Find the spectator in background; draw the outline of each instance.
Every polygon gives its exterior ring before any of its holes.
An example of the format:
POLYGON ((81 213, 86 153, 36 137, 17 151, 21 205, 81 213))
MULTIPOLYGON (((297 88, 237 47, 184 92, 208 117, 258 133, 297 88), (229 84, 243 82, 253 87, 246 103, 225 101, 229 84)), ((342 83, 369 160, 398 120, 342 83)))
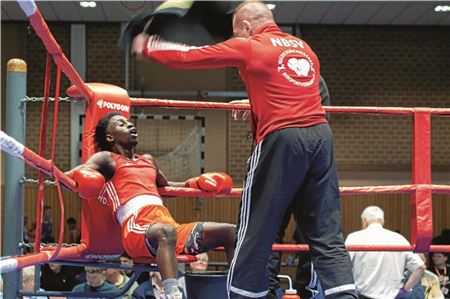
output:
MULTIPOLYGON (((123 289, 130 279, 121 269, 112 268, 108 268, 107 270, 106 268, 106 281, 111 284, 120 289, 123 289)), ((134 282, 129 290, 123 296, 124 299, 128 299, 131 298, 131 295, 138 286, 137 282, 134 282)))
MULTIPOLYGON (((30 243, 30 236, 28 228, 28 216, 26 215, 24 215, 23 226, 23 242, 26 243, 30 243)), ((23 253, 25 254, 31 252, 31 248, 27 247, 23 247, 23 253)))
MULTIPOLYGON (((100 293, 111 292, 119 292, 120 289, 107 282, 105 278, 105 271, 106 270, 92 267, 85 267, 86 278, 86 282, 75 286, 72 291, 75 292, 96 292, 100 293)), ((97 296, 87 298, 88 299, 93 299, 100 298, 97 296)), ((71 298, 85 299, 87 297, 73 297, 71 298)), ((120 295, 119 297, 115 297, 115 299, 123 299, 120 295)))
POLYGON ((25 243, 29 243, 30 241, 30 240, 28 232, 28 216, 24 215, 23 228, 23 242, 25 243))
POLYGON ((450 229, 443 229, 441 232, 441 234, 437 236, 432 239, 432 244, 441 245, 450 245, 450 229))
POLYGON ((80 243, 81 239, 81 236, 80 229, 78 228, 76 219, 73 217, 69 217, 66 221, 67 227, 69 234, 68 243, 80 243))
POLYGON ((53 243, 55 242, 55 238, 52 231, 51 206, 44 206, 42 224, 42 233, 41 242, 44 243, 53 243))
MULTIPOLYGON (((426 269, 419 283, 414 286, 412 291, 403 298, 405 299, 445 299, 440 288, 439 279, 435 274, 426 269)), ((419 253, 420 258, 427 264, 427 259, 425 254, 419 253)), ((405 275, 405 282, 409 278, 410 272, 405 275)))
MULTIPOLYGON (((28 228, 27 233, 29 240, 30 243, 34 243, 35 241, 36 226, 36 222, 32 222, 32 223, 28 228)), ((24 223, 24 229, 25 227, 25 221, 24 223)), ((27 222, 28 224, 28 220, 27 218, 27 222)))
MULTIPOLYGON (((120 260, 120 264, 125 265, 133 265, 133 261, 128 255, 124 254, 118 259, 120 260)), ((124 272, 128 277, 132 277, 131 276, 133 272, 132 270, 125 270, 124 272)))
POLYGON ((76 273, 71 267, 59 264, 52 263, 41 266, 41 276, 40 280, 42 288, 48 291, 71 291, 76 284, 76 273))
MULTIPOLYGON (((131 257, 130 257, 125 253, 118 259, 120 259, 120 263, 124 265, 133 265, 134 263, 131 257)), ((139 285, 145 282, 149 279, 149 273, 147 272, 142 272, 136 280, 138 284, 139 285)), ((133 270, 125 270, 124 273, 129 277, 131 277, 133 273, 133 270)))
POLYGON ((431 257, 431 261, 430 263, 429 270, 437 275, 439 279, 440 288, 445 298, 450 298, 450 265, 448 265, 448 257, 445 253, 435 252, 434 253, 430 253, 431 257))
MULTIPOLYGON (((30 292, 34 292, 35 290, 35 268, 34 266, 30 266, 22 269, 22 287, 23 291, 30 292)), ((47 299, 47 297, 43 296, 24 296, 21 298, 26 299, 47 299)), ((43 291, 43 289, 39 287, 39 291, 43 291)))
POLYGON ((207 270, 208 266, 208 262, 209 258, 207 253, 205 252, 197 255, 196 256, 197 261, 189 263, 192 272, 204 272, 207 270))
MULTIPOLYGON (((426 267, 418 255, 411 252, 359 252, 349 252, 353 267, 353 273, 359 298, 381 298, 392 299, 404 298, 412 289, 421 278, 426 267), (406 269, 412 272, 408 280, 402 285, 403 274, 406 269)), ((349 234, 346 240, 346 245, 411 245, 402 235, 384 228, 384 213, 382 209, 376 206, 370 206, 365 209, 361 215, 362 225, 362 230, 349 234)))

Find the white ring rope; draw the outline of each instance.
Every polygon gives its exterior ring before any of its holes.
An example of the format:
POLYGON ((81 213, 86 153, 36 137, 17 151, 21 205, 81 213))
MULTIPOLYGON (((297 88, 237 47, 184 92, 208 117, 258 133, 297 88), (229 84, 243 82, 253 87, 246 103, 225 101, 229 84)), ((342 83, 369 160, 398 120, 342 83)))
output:
POLYGON ((32 0, 18 0, 18 3, 24 12, 27 16, 28 17, 32 15, 36 12, 37 7, 34 1, 32 0))
POLYGON ((24 146, 19 142, 2 131, 0 131, 0 146, 1 150, 6 152, 14 156, 22 159, 23 158, 24 146))
POLYGON ((0 273, 4 273, 13 271, 17 269, 18 262, 17 259, 13 258, 8 258, 0 260, 0 273))

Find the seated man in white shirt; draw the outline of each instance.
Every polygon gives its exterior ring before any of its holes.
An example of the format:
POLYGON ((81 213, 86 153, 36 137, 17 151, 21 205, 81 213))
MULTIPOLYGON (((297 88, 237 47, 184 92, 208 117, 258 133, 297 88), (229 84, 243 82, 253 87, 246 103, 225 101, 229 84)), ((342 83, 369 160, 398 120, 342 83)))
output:
MULTIPOLYGON (((396 299, 404 297, 420 279, 426 268, 423 262, 418 255, 411 252, 378 252, 374 251, 370 252, 363 252, 349 252, 353 267, 353 274, 359 298, 378 299, 396 299), (402 287, 402 279, 405 268, 413 273, 402 287)), ((349 234, 345 243, 347 245, 411 245, 402 235, 384 228, 384 213, 382 209, 376 206, 370 206, 365 209, 361 215, 362 223, 362 230, 349 234)))

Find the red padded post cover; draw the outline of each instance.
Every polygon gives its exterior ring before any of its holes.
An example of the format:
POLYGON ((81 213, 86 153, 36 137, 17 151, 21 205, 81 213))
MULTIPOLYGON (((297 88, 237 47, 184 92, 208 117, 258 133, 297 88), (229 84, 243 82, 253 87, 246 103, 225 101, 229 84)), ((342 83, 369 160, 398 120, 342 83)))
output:
MULTIPOLYGON (((82 219, 81 229, 82 241, 88 247, 83 257, 87 259, 105 259, 120 255, 124 252, 121 240, 121 228, 113 213, 110 201, 105 194, 100 196, 97 200, 82 200, 82 219)), ((117 111, 127 118, 130 118, 131 104, 127 91, 119 87, 113 85, 100 83, 85 83, 93 93, 92 98, 87 101, 86 115, 83 129, 82 150, 82 159, 83 163, 93 154, 97 151, 94 140, 95 128, 99 120, 109 112, 117 111)), ((67 89, 67 94, 72 97, 82 97, 81 93, 74 85, 67 89)))
POLYGON ((411 240, 415 247, 414 252, 428 252, 429 250, 433 234, 432 207, 432 192, 431 185, 432 181, 431 168, 431 114, 429 110, 425 108, 414 108, 414 133, 413 137, 412 168, 412 181, 417 187, 416 191, 412 196, 411 200, 412 212, 412 220, 411 240))
MULTIPOLYGON (((97 151, 96 149, 94 140, 95 128, 99 120, 108 113, 116 111, 128 118, 130 117, 131 105, 130 99, 126 90, 111 84, 97 83, 85 83, 92 90, 93 94, 92 98, 87 103, 86 115, 83 132, 82 149, 82 161, 83 163, 93 154, 97 151)), ((81 94, 77 88, 73 85, 67 89, 67 94, 72 97, 81 97, 81 94)))

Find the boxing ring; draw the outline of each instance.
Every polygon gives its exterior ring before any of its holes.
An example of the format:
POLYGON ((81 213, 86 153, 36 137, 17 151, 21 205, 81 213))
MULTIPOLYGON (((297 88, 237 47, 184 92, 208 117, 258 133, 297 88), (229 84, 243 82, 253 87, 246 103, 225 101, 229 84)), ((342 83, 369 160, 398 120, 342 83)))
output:
MULTIPOLYGON (((98 120, 109 112, 117 111, 129 118, 132 106, 160 107, 178 109, 249 110, 249 104, 170 100, 129 97, 128 92, 120 87, 99 83, 85 83, 67 58, 54 38, 34 2, 31 0, 18 2, 48 51, 41 125, 41 142, 38 154, 27 147, 22 128, 17 123, 23 123, 21 100, 26 97, 26 75, 20 62, 14 61, 15 66, 8 67, 7 90, 7 114, 12 121, 7 121, 6 132, 0 131, 1 150, 9 154, 6 160, 7 175, 5 182, 6 212, 8 216, 18 218, 23 215, 23 196, 18 183, 23 176, 17 170, 17 166, 25 164, 40 171, 36 228, 36 240, 33 253, 21 255, 19 245, 22 228, 17 225, 17 221, 6 222, 4 228, 12 232, 4 251, 5 256, 0 259, 0 273, 10 273, 5 276, 5 295, 28 295, 37 294, 19 291, 19 270, 27 266, 51 262, 56 262, 71 265, 86 265, 104 268, 113 267, 134 271, 138 274, 149 269, 149 265, 154 264, 154 260, 147 258, 134 259, 136 266, 121 266, 100 261, 120 256, 124 252, 120 240, 120 227, 109 211, 97 201, 82 200, 82 208, 81 243, 73 246, 63 245, 64 221, 64 212, 61 185, 74 192, 78 191, 75 182, 53 163, 58 110, 60 77, 62 71, 73 85, 66 91, 70 98, 83 98, 87 103, 86 116, 83 131, 82 162, 96 151, 93 136, 93 131, 98 120), (60 234, 57 245, 41 246, 40 240, 45 176, 54 178, 58 190, 61 212, 60 234), (45 146, 51 70, 52 62, 56 65, 57 75, 55 93, 52 142, 50 159, 45 158, 45 146), (104 223, 95 222, 95 218, 104 219, 104 223)), ((326 112, 337 114, 361 114, 410 116, 413 120, 412 171, 411 183, 407 185, 366 186, 362 187, 340 187, 341 196, 368 194, 411 194, 411 246, 378 245, 374 246, 346 246, 349 251, 404 251, 427 252, 450 252, 450 246, 430 244, 433 236, 432 194, 450 194, 450 185, 432 185, 431 174, 431 116, 450 116, 450 108, 353 107, 325 107, 326 112)), ((214 197, 218 195, 190 188, 163 187, 158 189, 162 196, 179 197, 214 197)), ((310 250, 306 244, 286 245, 273 245, 273 250, 289 252, 304 251, 310 250)), ((242 188, 234 188, 226 197, 241 197, 242 188)), ((195 260, 194 256, 180 255, 177 260, 182 263, 195 260)), ((46 296, 68 296, 63 292, 46 292, 46 296)), ((119 293, 101 295, 110 299, 119 293)), ((72 296, 87 296, 90 294, 71 293, 72 296)))

